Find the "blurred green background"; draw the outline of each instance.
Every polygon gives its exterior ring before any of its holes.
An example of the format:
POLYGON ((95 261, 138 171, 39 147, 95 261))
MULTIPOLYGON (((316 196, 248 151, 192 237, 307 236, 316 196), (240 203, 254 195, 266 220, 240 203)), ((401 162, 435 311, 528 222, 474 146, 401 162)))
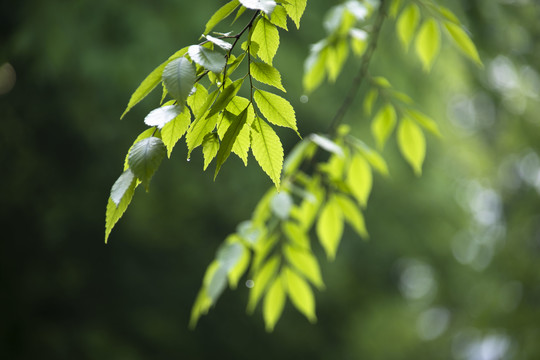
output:
MULTIPOLYGON (((540 6, 536 0, 480 0, 440 1, 451 8, 470 30, 485 65, 479 69, 459 55, 447 39, 432 73, 427 76, 414 56, 403 53, 390 20, 384 25, 381 42, 370 72, 387 77, 396 88, 411 95, 428 114, 438 120, 444 139, 428 138, 428 153, 422 178, 416 178, 399 155, 394 141, 384 150, 390 164, 391 179, 377 177, 366 215, 371 238, 366 243, 347 231, 335 262, 321 261, 327 289, 316 295, 318 323, 312 326, 289 305, 273 334, 266 334, 260 314, 245 315, 247 288, 227 292, 193 332, 187 329, 190 310, 205 269, 223 238, 249 217, 255 203, 271 183, 252 158, 246 169, 237 158, 229 160, 214 183, 211 173, 203 173, 200 151, 187 163, 184 144, 178 145, 171 159, 164 162, 152 182, 150 193, 139 190, 129 210, 113 231, 108 245, 103 244, 105 203, 112 184, 121 172, 123 159, 135 136, 145 128, 142 119, 158 103, 158 92, 138 106, 123 121, 118 121, 130 95, 146 74, 178 49, 196 42, 209 16, 224 2, 216 0, 192 1, 23 0, 0 3, 0 168, 2 172, 0 264, 0 359, 443 359, 484 360, 540 358, 540 36, 540 6)), ((348 88, 348 80, 357 70, 352 60, 335 85, 318 90, 303 104, 300 71, 309 45, 321 39, 323 13, 337 1, 310 1, 300 29, 283 33, 276 61, 297 114, 301 134, 324 130, 348 88)), ((347 120, 370 145, 369 120, 361 113, 361 96, 347 120)), ((286 150, 294 146, 295 135, 283 130, 286 150)))

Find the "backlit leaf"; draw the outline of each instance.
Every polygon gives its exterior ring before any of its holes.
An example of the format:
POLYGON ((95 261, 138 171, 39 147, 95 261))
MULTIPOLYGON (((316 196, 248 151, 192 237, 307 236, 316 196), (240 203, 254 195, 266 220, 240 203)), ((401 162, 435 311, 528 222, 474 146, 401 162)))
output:
POLYGON ((259 62, 251 62, 250 67, 250 72, 254 79, 258 81, 275 87, 285 92, 286 92, 281 82, 281 75, 277 69, 265 63, 259 62))
POLYGON ((185 107, 182 112, 171 121, 164 125, 161 132, 162 140, 165 145, 167 149, 167 155, 169 158, 175 145, 178 141, 186 132, 191 122, 191 116, 189 110, 185 107))
POLYGON ((245 7, 249 9, 256 10, 260 10, 270 17, 276 6, 277 5, 275 1, 271 0, 240 0, 240 3, 245 7))
POLYGON ((334 196, 331 196, 321 210, 316 226, 316 232, 320 242, 324 249, 329 260, 334 260, 343 232, 343 215, 341 209, 334 196))
POLYGON ((416 51, 423 65, 425 72, 430 70, 437 55, 440 49, 440 29, 435 19, 430 18, 422 24, 415 40, 416 51))
POLYGON ((343 67, 348 56, 348 45, 347 40, 343 39, 330 46, 327 47, 327 52, 326 64, 328 75, 329 80, 333 82, 336 80, 343 67))
POLYGON ((388 138, 394 129, 396 122, 396 113, 394 108, 391 104, 387 104, 379 110, 372 122, 371 126, 371 130, 376 140, 378 148, 381 149, 383 148, 388 138))
POLYGON ((248 116, 248 108, 246 107, 234 120, 228 128, 224 136, 222 141, 218 152, 216 156, 216 168, 214 176, 214 180, 217 175, 221 167, 226 160, 229 156, 235 142, 242 129, 246 124, 248 116))
POLYGON ((226 63, 225 56, 220 52, 216 50, 212 50, 202 46, 198 45, 193 45, 188 48, 188 53, 192 60, 199 65, 215 73, 220 73, 223 69, 226 63))
POLYGON ((248 305, 248 309, 247 307, 249 313, 253 312, 256 307, 258 302, 263 294, 267 288, 271 279, 276 275, 280 262, 278 256, 275 255, 267 261, 255 275, 253 281, 254 285, 251 289, 249 296, 248 305))
POLYGON ((272 180, 279 191, 281 174, 284 154, 281 142, 278 136, 270 126, 263 120, 258 117, 256 117, 252 125, 254 131, 251 132, 251 146, 253 154, 255 158, 263 170, 272 180))
POLYGON ((399 124, 397 138, 400 150, 404 157, 414 170, 417 176, 420 176, 422 172, 422 165, 425 157, 426 149, 425 138, 421 129, 409 118, 403 118, 399 124))
POLYGON ((286 11, 284 7, 280 5, 277 5, 272 13, 272 15, 270 19, 271 23, 285 30, 288 30, 287 25, 287 15, 286 11))
POLYGON ((255 101, 259 109, 269 123, 276 125, 290 128, 296 131, 298 135, 296 120, 294 109, 288 101, 279 96, 266 91, 256 90, 254 96, 255 101))
POLYGON ((272 66, 272 62, 275 55, 279 46, 279 33, 275 25, 265 18, 261 18, 256 24, 252 34, 251 40, 255 42, 259 45, 259 49, 257 53, 258 57, 263 61, 272 66))
POLYGON ((403 10, 398 18, 396 25, 396 29, 400 40, 405 50, 408 50, 411 41, 413 37, 419 22, 420 18, 420 11, 418 7, 415 3, 412 3, 403 10))
POLYGON ((118 205, 109 197, 106 209, 105 239, 105 243, 107 243, 110 234, 113 228, 118 221, 123 215, 127 209, 133 197, 135 189, 137 186, 137 181, 132 181, 130 185, 123 195, 121 200, 118 205))
POLYGON ((378 95, 378 90, 374 89, 371 89, 367 94, 364 100, 363 107, 364 105, 364 111, 367 116, 371 116, 374 104, 377 99, 378 95))
POLYGON ((369 237, 361 210, 358 207, 350 198, 344 195, 338 194, 336 197, 345 219, 350 226, 362 237, 366 239, 369 237))
POLYGON ((359 204, 364 207, 366 206, 372 187, 372 174, 370 166, 363 156, 355 154, 351 162, 347 175, 346 182, 352 194, 359 204))
POLYGON ((312 324, 317 320, 315 312, 315 301, 313 293, 310 287, 306 281, 293 270, 287 267, 283 271, 284 273, 287 285, 287 292, 292 303, 312 324))
POLYGON ((481 66, 483 65, 478 53, 476 47, 468 35, 461 26, 452 22, 448 21, 444 23, 444 26, 448 32, 455 43, 462 52, 472 60, 481 66))
POLYGON ((142 182, 148 192, 150 181, 155 171, 156 171, 166 154, 166 148, 162 140, 156 137, 149 137, 134 144, 129 153, 128 160, 129 166, 134 175, 142 182))
POLYGON ((289 16, 294 22, 295 23, 297 28, 299 28, 300 24, 300 20, 303 14, 306 7, 307 1, 308 0, 288 0, 288 3, 284 3, 283 6, 284 6, 286 11, 289 16))
POLYGON ((286 299, 286 294, 284 290, 282 282, 281 277, 278 276, 271 284, 267 293, 264 299, 263 308, 263 315, 265 323, 266 331, 272 332, 283 311, 286 299))
MULTIPOLYGON (((251 130, 250 124, 252 121, 250 115, 255 112, 251 111, 252 107, 248 102, 249 109, 248 110, 248 118, 246 121, 246 126, 243 127, 235 140, 231 151, 237 155, 243 162, 246 167, 247 165, 248 157, 248 153, 250 148, 251 142, 251 136, 250 138, 251 130)), ((227 111, 224 112, 224 116, 220 118, 220 121, 218 125, 218 134, 221 139, 223 139, 227 131, 230 126, 237 118, 237 114, 227 111)))
POLYGON ((179 104, 183 104, 191 92, 195 82, 196 76, 194 66, 185 57, 181 57, 172 61, 164 68, 162 78, 167 91, 173 98, 177 100, 179 104))
POLYGON ((236 95, 240 89, 243 83, 244 79, 240 78, 227 86, 225 88, 220 94, 217 98, 215 102, 212 106, 207 116, 205 117, 210 117, 216 114, 220 111, 223 110, 236 95))
POLYGON ((162 129, 164 125, 172 120, 179 115, 182 111, 182 107, 178 105, 167 105, 153 110, 145 117, 144 121, 146 125, 151 126, 156 126, 158 129, 162 129))
POLYGON ((129 149, 128 152, 125 157, 123 170, 125 171, 129 168, 129 164, 128 162, 129 158, 129 154, 134 145, 143 139, 148 138, 152 136, 154 136, 158 137, 160 135, 158 135, 160 131, 155 129, 156 128, 149 128, 144 131, 140 134, 138 136, 135 140, 132 145, 129 149))
POLYGON ((217 12, 213 14, 209 21, 207 23, 205 29, 204 34, 208 34, 216 25, 231 14, 240 4, 238 0, 232 0, 226 4, 221 7, 217 12))
POLYGON ((436 122, 432 119, 426 115, 419 111, 411 109, 407 111, 407 113, 410 117, 416 121, 424 128, 428 131, 437 136, 441 137, 442 135, 436 122))
POLYGON ((284 252, 287 259, 292 266, 312 283, 316 287, 321 290, 325 288, 324 282, 323 282, 319 265, 315 257, 310 250, 296 248, 288 245, 284 247, 284 252))
POLYGON ((290 244, 298 248, 303 249, 310 249, 310 240, 305 230, 299 226, 299 225, 292 221, 287 221, 282 223, 282 230, 285 235, 289 241, 290 244))
POLYGON ((203 170, 205 170, 216 155, 218 151, 219 147, 219 141, 217 133, 209 133, 203 138, 203 142, 202 144, 203 148, 204 162, 204 166, 203 170))

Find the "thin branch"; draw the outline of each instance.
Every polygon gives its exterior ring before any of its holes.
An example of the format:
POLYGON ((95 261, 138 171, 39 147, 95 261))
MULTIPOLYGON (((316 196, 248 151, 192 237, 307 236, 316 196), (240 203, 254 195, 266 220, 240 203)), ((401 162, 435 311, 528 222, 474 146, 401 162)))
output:
POLYGON ((369 65, 371 61, 374 52, 377 46, 378 40, 384 19, 386 18, 386 0, 381 0, 370 39, 370 42, 362 59, 359 70, 351 85, 351 87, 341 106, 336 113, 328 129, 327 133, 333 136, 336 132, 339 125, 342 122, 345 115, 353 103, 359 89, 366 77, 369 65))

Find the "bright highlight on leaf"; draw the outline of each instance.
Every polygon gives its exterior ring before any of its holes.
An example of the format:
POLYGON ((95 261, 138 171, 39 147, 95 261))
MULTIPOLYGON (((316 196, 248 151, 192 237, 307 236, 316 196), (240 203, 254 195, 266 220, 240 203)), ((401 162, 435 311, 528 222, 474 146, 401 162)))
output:
POLYGON ((135 177, 131 170, 127 168, 117 180, 114 184, 111 190, 110 199, 118 206, 125 195, 131 187, 133 182, 135 181, 135 177))
POLYGON ((420 176, 422 172, 422 165, 425 157, 426 147, 425 138, 421 129, 409 118, 403 118, 400 123, 397 136, 399 148, 404 157, 414 170, 416 175, 420 176))
POLYGON ((240 3, 245 7, 249 9, 256 10, 260 10, 270 17, 276 6, 277 5, 275 1, 271 0, 240 0, 240 3))
POLYGON ((109 197, 106 210, 105 240, 106 244, 112 229, 125 212, 131 201, 133 197, 135 190, 137 186, 137 181, 132 181, 130 185, 124 193, 118 205, 109 197))
POLYGON ((148 191, 151 178, 165 156, 166 152, 165 146, 162 140, 156 137, 149 137, 134 144, 129 153, 128 160, 129 167, 135 176, 142 182, 146 189, 148 191))
POLYGON ((223 69, 226 63, 226 60, 223 54, 215 50, 211 50, 202 46, 197 45, 193 45, 188 48, 188 53, 192 60, 199 65, 215 73, 220 73, 223 69))
POLYGON ((439 26, 434 18, 430 18, 424 22, 421 26, 416 38, 416 51, 423 65, 424 71, 430 71, 434 61, 440 49, 440 33, 439 26))
POLYGON ((183 104, 192 90, 196 76, 194 66, 184 57, 172 61, 164 68, 162 77, 166 90, 173 98, 177 100, 179 104, 183 104))
POLYGON ((182 112, 182 108, 178 105, 168 105, 153 110, 145 117, 144 121, 146 125, 150 126, 154 126, 161 130, 165 124, 166 124, 178 116, 182 112))

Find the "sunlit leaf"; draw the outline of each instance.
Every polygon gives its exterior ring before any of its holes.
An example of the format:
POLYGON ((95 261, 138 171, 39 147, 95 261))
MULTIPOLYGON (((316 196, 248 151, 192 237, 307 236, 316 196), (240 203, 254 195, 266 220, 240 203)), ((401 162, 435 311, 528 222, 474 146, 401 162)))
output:
POLYGON ((219 172, 220 168, 230 155, 233 145, 236 140, 242 129, 246 124, 248 116, 248 108, 246 107, 234 120, 230 125, 227 130, 222 140, 220 147, 216 156, 216 168, 214 176, 214 180, 219 172))
POLYGON ((459 49, 467 56, 476 63, 481 66, 483 65, 478 53, 476 47, 468 35, 461 26, 452 22, 448 21, 444 23, 444 26, 459 49))
POLYGON ((249 9, 256 10, 260 10, 270 17, 276 6, 277 5, 275 1, 271 0, 240 0, 240 3, 245 7, 249 9))
POLYGON ((415 43, 417 53, 423 65, 425 72, 430 70, 437 55, 440 49, 440 31, 439 26, 436 20, 431 17, 422 24, 418 32, 415 43))
POLYGON ((411 41, 413 37, 419 22, 420 18, 420 11, 418 7, 415 3, 412 3, 403 10, 398 18, 396 25, 396 29, 400 40, 405 50, 408 50, 411 41))
POLYGON ((214 44, 227 51, 232 49, 232 44, 221 39, 214 37, 210 35, 206 35, 206 39, 214 44))
POLYGON ((277 189, 279 190, 281 177, 281 172, 284 154, 281 142, 278 136, 270 126, 263 120, 258 117, 256 117, 252 125, 254 130, 251 133, 251 146, 253 154, 255 158, 261 167, 273 181, 277 189))
POLYGON ((407 112, 407 113, 410 117, 416 121, 424 128, 428 131, 437 136, 441 137, 442 135, 436 122, 432 119, 426 115, 419 111, 411 109, 410 108, 407 112))
POLYGON ((286 221, 282 223, 282 230, 285 235, 291 244, 301 249, 310 249, 310 240, 306 231, 294 222, 290 221, 286 221))
POLYGON ((213 159, 217 154, 219 147, 219 141, 217 133, 209 133, 203 138, 202 147, 203 145, 204 165, 203 170, 206 170, 208 166, 213 159))
POLYGON ((240 78, 227 86, 225 88, 220 94, 217 98, 215 102, 212 106, 207 116, 205 117, 210 117, 216 114, 220 111, 223 110, 236 95, 240 89, 243 83, 244 79, 240 78))
POLYGON ((315 286, 321 290, 325 287, 321 274, 320 267, 315 257, 311 251, 306 249, 301 249, 287 245, 284 249, 284 252, 287 259, 292 266, 305 277, 315 286))
POLYGON ((105 239, 105 243, 107 243, 110 234, 113 228, 120 218, 122 217, 130 203, 133 197, 135 189, 137 186, 137 181, 132 181, 130 185, 124 193, 118 205, 109 197, 106 209, 105 239))
POLYGON ((144 121, 146 125, 151 126, 155 126, 160 129, 166 124, 172 120, 179 115, 182 111, 182 107, 178 105, 167 105, 153 110, 145 117, 144 121))
POLYGON ((359 204, 364 207, 366 206, 372 187, 372 174, 370 166, 361 154, 355 154, 352 159, 347 175, 346 182, 352 194, 359 204))
POLYGON ((267 261, 255 275, 253 281, 254 285, 251 289, 249 296, 248 305, 247 309, 249 313, 253 312, 257 305, 261 297, 264 293, 268 286, 271 279, 276 275, 280 262, 279 257, 275 255, 267 261))
POLYGON ((331 153, 335 154, 339 156, 344 156, 344 153, 342 147, 324 135, 312 134, 308 138, 323 149, 331 153))
POLYGON ((364 107, 364 111, 367 116, 371 116, 374 104, 377 99, 378 94, 378 90, 374 89, 371 89, 367 94, 364 100, 363 107, 364 107))
POLYGON ((313 293, 310 287, 306 281, 293 270, 287 267, 283 271, 284 273, 287 285, 287 292, 292 303, 312 324, 317 320, 315 312, 315 301, 313 293))
POLYGON ((288 30, 287 23, 287 13, 284 7, 280 5, 277 5, 272 13, 272 15, 270 19, 271 23, 285 30, 288 30))
POLYGON ((406 160, 413 168, 417 176, 420 176, 422 172, 422 165, 425 157, 426 149, 425 138, 421 129, 409 118, 403 118, 398 126, 397 137, 400 150, 406 160))
POLYGON ((320 86, 326 75, 326 68, 328 53, 326 46, 318 51, 312 50, 304 63, 304 67, 303 86, 306 93, 310 93, 320 86))
POLYGON ((279 33, 275 25, 265 18, 261 18, 256 24, 252 34, 251 40, 255 42, 259 45, 259 49, 257 53, 258 57, 267 64, 272 65, 273 59, 276 53, 279 46, 279 33))
POLYGON ((336 197, 338 203, 341 208, 344 217, 347 223, 363 238, 367 239, 369 236, 366 227, 364 218, 361 211, 355 203, 348 197, 344 195, 338 194, 336 197))
POLYGON ((293 203, 292 197, 290 195, 287 191, 281 191, 283 192, 276 193, 272 199, 270 204, 272 211, 276 216, 282 220, 288 219, 293 203))
POLYGON ((149 137, 134 144, 129 153, 128 161, 130 169, 137 178, 142 182, 148 192, 150 181, 155 171, 156 171, 166 154, 166 148, 162 140, 156 137, 149 137))
POLYGON ((316 232, 320 242, 324 249, 329 260, 334 260, 343 232, 343 215, 338 203, 332 195, 323 207, 319 215, 316 227, 316 232))
POLYGON ((374 118, 371 125, 371 130, 376 140, 378 148, 381 149, 383 148, 388 138, 394 129, 396 122, 396 113, 394 108, 391 104, 387 104, 382 108, 381 108, 374 118))
POLYGON ((185 57, 181 57, 170 62, 163 71, 162 79, 167 91, 173 98, 177 100, 179 104, 183 104, 191 92, 195 82, 196 76, 194 66, 185 57))
POLYGON ((293 20, 296 25, 298 29, 300 25, 300 20, 305 10, 307 2, 307 0, 288 0, 288 2, 283 4, 287 13, 292 20, 293 20))
POLYGON ((268 122, 276 125, 290 128, 296 131, 298 135, 295 113, 294 109, 288 101, 279 96, 263 90, 255 90, 254 97, 257 106, 268 122))
POLYGON ((250 67, 250 72, 254 79, 265 84, 273 86, 285 92, 286 91, 281 82, 281 75, 277 69, 265 63, 259 62, 251 62, 250 67))
POLYGON ((286 299, 286 294, 284 290, 281 277, 277 276, 272 283, 269 288, 264 299, 263 306, 263 315, 265 323, 266 331, 272 332, 283 311, 286 299))
POLYGON ((191 116, 188 109, 184 108, 182 112, 171 121, 165 124, 162 129, 161 134, 162 139, 167 149, 167 155, 169 158, 175 145, 178 141, 186 132, 190 124, 191 120, 191 116))
POLYGON ((125 157, 123 170, 125 171, 129 168, 129 164, 128 162, 129 158, 129 154, 134 145, 140 141, 146 138, 153 136, 159 137, 159 135, 160 131, 155 129, 156 128, 149 128, 144 131, 140 134, 138 136, 135 140, 132 145, 129 149, 128 152, 125 157))
POLYGON ((349 32, 351 39, 351 46, 355 55, 359 57, 363 55, 367 46, 368 33, 365 31, 361 29, 354 28, 349 31, 349 32))
POLYGON ((126 169, 116 181, 113 185, 111 191, 110 195, 110 199, 118 206, 126 193, 127 193, 132 186, 132 182, 136 181, 135 177, 133 173, 130 169, 126 169))
POLYGON ((331 82, 335 82, 344 65, 346 60, 348 56, 348 50, 349 48, 346 39, 343 39, 328 47, 327 48, 327 53, 326 64, 328 75, 328 77, 331 82))
POLYGON ((220 73, 223 69, 226 63, 225 56, 220 52, 216 50, 212 50, 202 46, 198 45, 193 45, 188 48, 188 53, 192 60, 199 65, 215 73, 220 73))

